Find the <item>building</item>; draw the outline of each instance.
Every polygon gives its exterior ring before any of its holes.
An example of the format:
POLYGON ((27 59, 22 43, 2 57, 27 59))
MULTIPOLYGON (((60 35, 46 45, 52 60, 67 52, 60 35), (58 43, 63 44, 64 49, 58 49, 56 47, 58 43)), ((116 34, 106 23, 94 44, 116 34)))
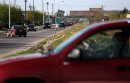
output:
POLYGON ((70 16, 75 17, 91 17, 97 15, 95 14, 100 13, 104 10, 101 8, 89 8, 89 11, 70 11, 70 16))

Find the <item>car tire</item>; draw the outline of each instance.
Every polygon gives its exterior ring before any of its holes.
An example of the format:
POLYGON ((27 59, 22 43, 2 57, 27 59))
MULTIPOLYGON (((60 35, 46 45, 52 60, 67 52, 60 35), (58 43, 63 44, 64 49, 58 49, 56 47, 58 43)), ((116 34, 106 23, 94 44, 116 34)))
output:
POLYGON ((22 35, 19 35, 19 37, 22 37, 22 35))
POLYGON ((28 35, 24 34, 24 38, 25 37, 28 35))

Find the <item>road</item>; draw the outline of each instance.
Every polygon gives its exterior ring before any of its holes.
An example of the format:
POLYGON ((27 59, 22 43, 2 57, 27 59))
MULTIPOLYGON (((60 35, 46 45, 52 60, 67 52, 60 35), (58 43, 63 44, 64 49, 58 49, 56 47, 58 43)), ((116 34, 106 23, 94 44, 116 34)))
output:
MULTIPOLYGON (((19 36, 11 37, 6 37, 6 33, 2 34, 0 34, 0 57, 2 57, 11 53, 13 53, 17 51, 18 50, 26 49, 27 48, 32 46, 38 42, 38 41, 43 39, 47 37, 55 34, 55 30, 57 29, 51 28, 53 29, 45 29, 40 31, 32 32, 28 32, 27 37, 17 37, 19 36)), ((62 31, 63 29, 64 28, 59 28, 56 32, 62 31)))

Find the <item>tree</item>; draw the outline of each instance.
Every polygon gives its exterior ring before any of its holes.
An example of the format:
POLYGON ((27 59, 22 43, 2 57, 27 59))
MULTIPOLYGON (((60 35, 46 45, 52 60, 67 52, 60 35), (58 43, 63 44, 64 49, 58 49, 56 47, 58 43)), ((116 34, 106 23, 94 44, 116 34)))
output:
POLYGON ((121 19, 126 18, 127 12, 128 14, 128 9, 124 8, 121 12, 120 10, 120 17, 121 19))
MULTIPOLYGON (((4 27, 8 27, 8 22, 9 24, 8 20, 9 22, 9 6, 6 4, 0 4, 0 22, 3 26, 4 27)), ((14 24, 16 24, 21 23, 22 13, 21 9, 17 6, 13 7, 15 6, 11 6, 11 25, 14 24)))
POLYGON ((21 23, 22 21, 22 13, 20 8, 16 7, 12 7, 11 10, 11 22, 14 24, 23 24, 21 23))
POLYGON ((34 23, 40 24, 38 23, 42 22, 43 17, 43 13, 39 11, 35 10, 36 11, 31 11, 27 12, 27 18, 32 24, 33 22, 33 13, 34 15, 34 23))
POLYGON ((120 12, 121 14, 125 14, 128 13, 128 9, 125 8, 121 11, 120 12))
POLYGON ((1 25, 2 23, 3 27, 6 27, 8 24, 8 19, 9 17, 8 12, 9 8, 8 10, 8 5, 6 4, 2 5, 4 4, 0 4, 0 17, 1 25))
POLYGON ((103 18, 104 17, 102 13, 98 13, 96 14, 94 19, 97 21, 101 21, 103 18))
POLYGON ((118 11, 113 11, 109 13, 109 19, 112 20, 116 20, 120 19, 120 12, 118 11))

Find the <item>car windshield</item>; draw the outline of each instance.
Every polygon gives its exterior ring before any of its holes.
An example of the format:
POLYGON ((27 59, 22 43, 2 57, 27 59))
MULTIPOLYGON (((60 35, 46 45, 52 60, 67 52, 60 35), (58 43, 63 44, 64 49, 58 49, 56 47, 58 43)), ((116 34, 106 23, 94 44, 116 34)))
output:
POLYGON ((111 21, 121 20, 123 19, 130 18, 130 0, 99 0, 48 0, 0 0, 0 52, 1 58, 11 57, 16 56, 27 55, 30 53, 48 52, 50 50, 54 49, 53 53, 58 53, 62 51, 74 41, 79 38, 83 32, 87 30, 88 29, 84 29, 93 24, 104 23, 111 21))

